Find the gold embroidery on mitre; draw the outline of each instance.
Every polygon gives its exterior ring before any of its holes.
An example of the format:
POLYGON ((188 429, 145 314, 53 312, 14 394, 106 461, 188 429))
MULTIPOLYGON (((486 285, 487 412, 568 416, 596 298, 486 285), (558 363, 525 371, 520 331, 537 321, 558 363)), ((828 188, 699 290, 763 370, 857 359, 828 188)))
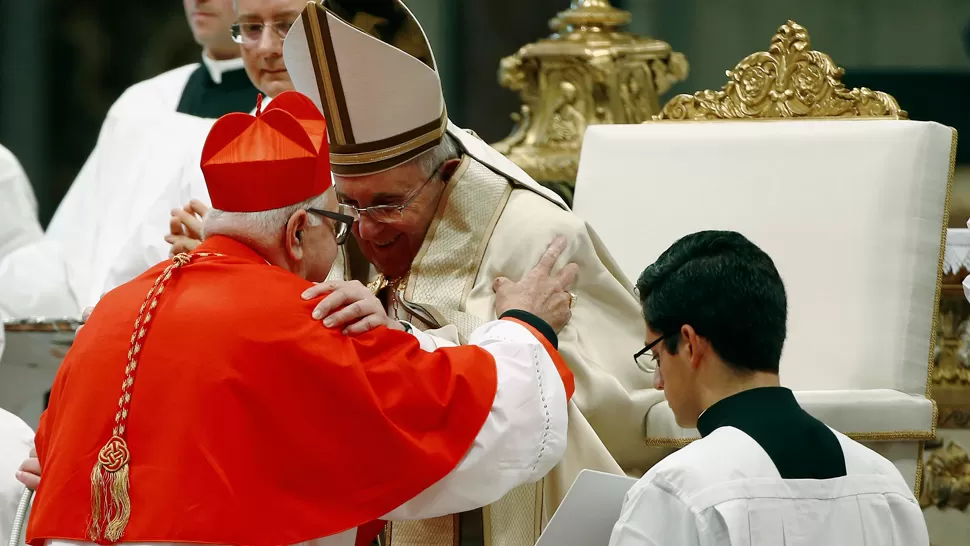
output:
POLYGON ((375 150, 365 152, 349 153, 339 152, 337 145, 331 148, 330 157, 331 163, 337 165, 357 165, 374 163, 401 156, 411 151, 434 142, 440 142, 447 129, 448 118, 446 110, 443 110, 439 123, 436 127, 424 133, 399 143, 375 150))
POLYGON ((304 10, 304 28, 309 47, 318 88, 322 93, 328 109, 327 113, 328 125, 332 130, 335 144, 345 144, 347 140, 344 129, 344 124, 333 83, 333 79, 323 43, 324 39, 322 31, 321 22, 326 23, 326 8, 319 7, 311 2, 304 10), (322 20, 319 11, 324 11, 322 20))
POLYGON ((221 256, 213 253, 202 253, 190 255, 182 253, 173 258, 172 262, 156 279, 139 311, 131 338, 127 364, 111 437, 101 449, 91 473, 91 518, 88 533, 92 541, 118 542, 123 535, 130 518, 131 510, 129 490, 129 473, 130 453, 126 440, 127 420, 130 412, 131 390, 133 386, 143 339, 147 333, 148 324, 151 320, 151 311, 155 309, 166 282, 171 279, 174 272, 197 257, 221 256))

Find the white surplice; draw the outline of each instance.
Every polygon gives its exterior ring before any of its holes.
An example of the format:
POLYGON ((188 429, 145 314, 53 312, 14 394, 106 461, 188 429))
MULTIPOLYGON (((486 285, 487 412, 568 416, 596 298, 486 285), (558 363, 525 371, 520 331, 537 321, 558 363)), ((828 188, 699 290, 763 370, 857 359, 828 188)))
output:
MULTIPOLYGON (((524 326, 505 320, 496 320, 479 327, 468 340, 468 345, 477 345, 492 354, 496 365, 497 389, 490 412, 470 448, 457 467, 439 481, 381 519, 393 521, 421 519, 440 516, 457 510, 466 511, 492 503, 517 486, 538 481, 556 465, 565 452, 567 425, 566 390, 554 363, 539 341, 524 326)), ((345 532, 303 543, 309 546, 355 546, 357 529, 351 529, 345 532)), ((419 341, 422 350, 431 351, 456 344, 412 328, 412 333, 419 341)), ((88 546, 94 543, 57 540, 48 540, 48 546, 88 546)), ((176 546, 169 543, 138 544, 121 542, 126 546, 176 546)), ((285 526, 285 521, 267 521, 266 525, 285 526)))
POLYGON ((782 479, 772 460, 757 442, 737 428, 725 426, 669 456, 651 469, 628 493, 609 546, 779 546, 837 546, 882 545, 928 546, 928 534, 921 510, 910 488, 892 463, 864 446, 836 432, 845 458, 846 476, 826 480, 782 479))
MULTIPOLYGON (((129 87, 111 107, 102 126, 97 143, 56 212, 42 238, 22 246, 5 258, 0 251, 0 309, 7 317, 77 317, 84 308, 95 304, 102 294, 131 279, 167 257, 169 247, 164 241, 171 209, 182 206, 192 198, 208 201, 199 166, 202 144, 214 120, 198 118, 175 112, 190 75, 200 66, 197 62, 164 73, 129 87)), ((226 71, 242 69, 242 59, 216 61, 203 57, 203 63, 216 84, 226 71)))
MULTIPOLYGON (((6 542, 10 535, 12 526, 24 487, 14 476, 21 463, 29 456, 33 448, 34 432, 26 423, 18 417, 0 408, 0 540, 6 542)), ((0 326, 0 357, 2 357, 4 346, 4 331, 0 326)), ((4 316, 0 313, 0 325, 4 316)))
POLYGON ((40 239, 43 232, 37 218, 38 204, 32 187, 20 163, 8 149, 0 145, 0 259, 17 248, 40 239))
POLYGON ((93 306, 103 293, 136 276, 167 257, 168 247, 163 238, 167 231, 170 211, 194 197, 205 199, 204 182, 199 165, 203 142, 214 120, 198 118, 175 112, 123 113, 112 110, 105 121, 96 147, 62 202, 42 239, 21 247, 0 261, 0 309, 6 316, 18 318, 34 316, 77 317, 86 306, 93 306))
MULTIPOLYGON (((963 280, 963 287, 965 296, 970 302, 970 276, 969 276, 963 280)), ((967 224, 970 229, 970 220, 968 220, 967 224)))

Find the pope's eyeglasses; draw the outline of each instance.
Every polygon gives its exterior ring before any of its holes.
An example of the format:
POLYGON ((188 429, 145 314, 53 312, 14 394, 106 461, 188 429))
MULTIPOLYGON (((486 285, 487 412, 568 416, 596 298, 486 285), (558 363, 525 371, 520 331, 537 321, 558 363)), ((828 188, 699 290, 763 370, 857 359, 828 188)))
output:
POLYGON ((358 219, 365 214, 372 220, 379 223, 394 223, 403 219, 404 211, 417 197, 435 178, 440 173, 441 167, 440 165, 423 184, 408 195, 402 203, 396 204, 377 205, 366 207, 358 207, 343 203, 340 205, 345 207, 355 215, 358 219))

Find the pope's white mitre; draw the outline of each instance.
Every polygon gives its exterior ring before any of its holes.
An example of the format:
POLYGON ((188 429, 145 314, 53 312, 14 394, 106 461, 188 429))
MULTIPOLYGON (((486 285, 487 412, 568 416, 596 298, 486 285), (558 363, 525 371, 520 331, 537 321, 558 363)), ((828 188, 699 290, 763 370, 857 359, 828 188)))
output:
POLYGON ((431 47, 418 21, 400 0, 324 0, 309 2, 286 36, 283 53, 286 66, 296 90, 310 97, 323 112, 328 122, 332 170, 335 176, 363 176, 383 172, 400 165, 435 147, 447 133, 466 155, 470 156, 517 187, 535 192, 563 209, 568 208, 558 195, 537 183, 523 170, 471 132, 460 128, 448 120, 444 98, 431 47))
POLYGON ((325 0, 321 3, 309 2, 290 31, 284 43, 284 59, 295 88, 311 97, 327 118, 333 173, 345 176, 372 174, 395 167, 436 146, 447 129, 448 120, 441 85, 429 43, 418 21, 400 0, 357 2, 347 0, 325 0))

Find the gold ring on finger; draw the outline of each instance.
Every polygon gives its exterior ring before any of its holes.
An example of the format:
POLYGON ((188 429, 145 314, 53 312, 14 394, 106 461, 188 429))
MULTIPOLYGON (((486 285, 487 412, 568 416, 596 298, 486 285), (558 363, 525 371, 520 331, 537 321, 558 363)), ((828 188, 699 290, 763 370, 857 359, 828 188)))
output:
POLYGON ((574 307, 578 297, 577 295, 571 292, 568 293, 568 294, 570 298, 570 302, 569 307, 572 308, 574 307))

